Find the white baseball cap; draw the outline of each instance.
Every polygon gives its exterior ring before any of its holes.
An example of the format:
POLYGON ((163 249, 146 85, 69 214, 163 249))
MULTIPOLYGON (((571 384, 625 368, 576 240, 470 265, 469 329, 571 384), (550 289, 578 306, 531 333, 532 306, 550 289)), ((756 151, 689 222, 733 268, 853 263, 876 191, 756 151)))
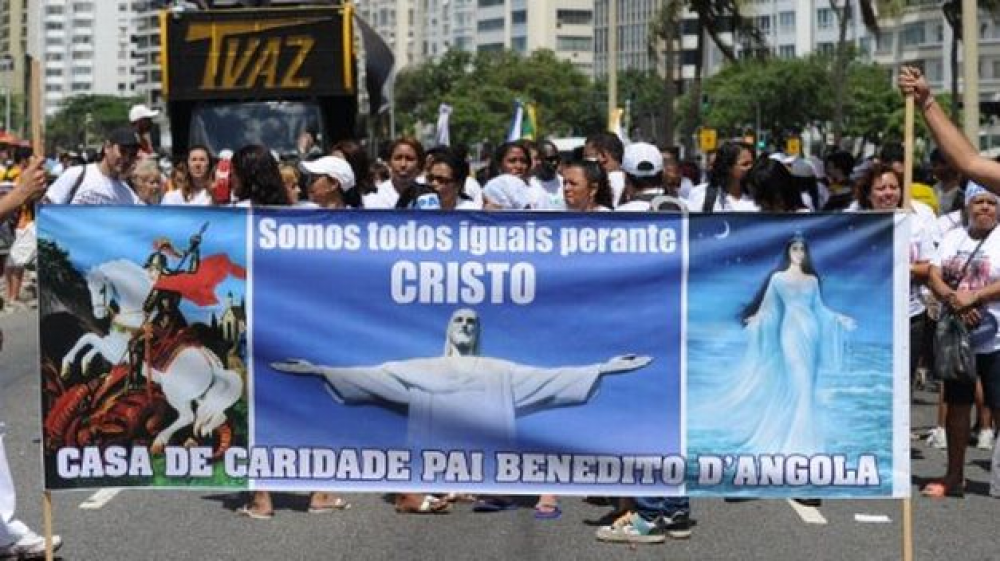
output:
POLYGON ((350 191, 355 185, 355 176, 352 169, 346 160, 333 156, 325 156, 312 161, 304 161, 300 163, 300 167, 305 171, 311 174, 328 176, 338 181, 343 192, 350 191))
POLYGON ((143 104, 138 104, 131 107, 129 111, 129 122, 134 123, 144 118, 153 118, 159 115, 159 111, 150 109, 150 108, 143 104))
POLYGON ((649 143, 637 142, 629 145, 625 147, 622 165, 623 170, 628 174, 637 177, 652 177, 662 172, 663 168, 663 155, 657 147, 649 143))

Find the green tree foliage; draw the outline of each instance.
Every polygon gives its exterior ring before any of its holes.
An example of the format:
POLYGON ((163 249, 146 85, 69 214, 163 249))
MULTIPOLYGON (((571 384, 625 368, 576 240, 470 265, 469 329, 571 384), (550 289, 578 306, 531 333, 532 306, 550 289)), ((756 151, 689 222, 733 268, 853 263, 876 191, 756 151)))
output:
POLYGON ((704 90, 708 102, 701 123, 683 122, 683 129, 690 135, 698 124, 717 128, 723 136, 741 136, 746 129, 755 129, 759 107, 761 129, 777 134, 787 130, 797 130, 811 122, 829 118, 831 107, 829 92, 824 86, 828 77, 825 60, 815 57, 797 59, 781 59, 747 60, 726 66, 721 72, 705 81, 704 90))
MULTIPOLYGON (((632 69, 618 73, 618 97, 620 105, 629 108, 629 124, 631 128, 640 127, 645 137, 667 138, 666 134, 653 134, 662 132, 662 123, 666 109, 669 105, 669 94, 662 78, 653 71, 644 72, 632 69)), ((592 98, 603 104, 607 94, 607 78, 601 78, 594 83, 592 98)))
MULTIPOLYGON (((799 133, 806 125, 816 125, 822 129, 833 119, 834 105, 829 78, 834 59, 823 55, 794 59, 748 60, 726 66, 721 72, 706 80, 704 88, 708 103, 701 123, 682 122, 683 131, 691 135, 698 125, 717 128, 723 137, 740 136, 746 131, 755 129, 759 105, 761 129, 773 139, 779 139, 790 133, 799 133)), ((855 61, 848 66, 845 93, 845 132, 850 136, 867 138, 874 141, 895 133, 893 115, 903 107, 903 101, 893 83, 888 68, 855 61)))
POLYGON ((413 131, 417 123, 435 123, 440 103, 447 103, 453 107, 450 124, 452 142, 471 144, 485 139, 495 143, 504 139, 515 99, 535 103, 540 136, 562 136, 585 133, 602 127, 604 107, 593 95, 593 87, 588 77, 568 62, 559 60, 551 50, 539 50, 526 57, 510 51, 470 53, 452 49, 437 62, 428 62, 414 68, 401 71, 396 81, 395 92, 397 118, 403 130, 413 131))
POLYGON ((64 148, 74 148, 89 145, 96 146, 108 133, 116 128, 128 125, 128 111, 131 105, 140 101, 134 98, 126 98, 104 95, 82 95, 69 98, 57 113, 47 120, 46 127, 46 141, 49 146, 64 148))

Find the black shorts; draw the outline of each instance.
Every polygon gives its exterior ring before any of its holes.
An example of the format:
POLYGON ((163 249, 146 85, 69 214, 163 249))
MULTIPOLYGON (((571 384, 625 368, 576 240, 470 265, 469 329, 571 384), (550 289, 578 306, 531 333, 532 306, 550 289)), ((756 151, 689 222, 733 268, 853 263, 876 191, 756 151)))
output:
MULTIPOLYGON (((983 387, 985 405, 990 408, 996 410, 1000 409, 1000 350, 992 353, 976 355, 976 370, 983 387)), ((949 404, 970 404, 974 403, 975 385, 970 383, 950 382, 944 382, 945 402, 949 404)))

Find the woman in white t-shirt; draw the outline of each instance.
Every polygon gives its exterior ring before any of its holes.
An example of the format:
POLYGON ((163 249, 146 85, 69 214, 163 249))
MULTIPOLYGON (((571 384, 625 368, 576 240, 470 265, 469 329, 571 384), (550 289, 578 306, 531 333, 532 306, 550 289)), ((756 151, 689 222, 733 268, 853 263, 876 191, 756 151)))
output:
POLYGON ((188 178, 179 189, 175 189, 165 193, 161 201, 161 205, 184 205, 207 206, 213 204, 210 188, 212 179, 212 165, 210 153, 205 146, 194 146, 188 150, 187 162, 188 178))
POLYGON ((759 208, 745 184, 744 179, 752 166, 754 159, 752 147, 748 144, 736 142, 724 142, 717 151, 709 173, 708 182, 692 188, 688 200, 688 207, 695 212, 717 212, 721 211, 742 212, 758 212, 759 208))
POLYGON ((414 138, 408 137, 401 137, 393 142, 389 150, 389 157, 390 179, 377 184, 375 192, 363 195, 363 207, 367 209, 390 209, 395 207, 401 194, 407 190, 420 174, 424 161, 424 149, 421 143, 414 138))
MULTIPOLYGON (((922 291, 929 278, 931 261, 935 252, 931 228, 937 227, 933 222, 929 222, 917 213, 912 213, 910 217, 911 225, 911 234, 909 244, 910 279, 909 302, 910 332, 910 376, 913 381, 921 357, 926 354, 923 349, 928 340, 928 329, 932 328, 927 317, 922 291)), ((903 178, 889 166, 874 164, 859 184, 858 211, 871 211, 892 212, 901 208, 903 178)))
MULTIPOLYGON (((930 275, 930 287, 939 299, 958 312, 967 324, 976 326, 984 312, 1000 319, 1000 233, 997 229, 998 196, 971 182, 966 190, 965 197, 968 222, 967 228, 953 230, 944 237, 933 260, 930 275)), ((970 438, 971 407, 975 396, 975 383, 944 381, 945 400, 948 407, 945 424, 948 460, 946 475, 924 486, 922 494, 929 497, 963 496, 965 484, 964 472, 965 454, 970 438)), ((985 404, 995 416, 1000 408, 1000 336, 995 335, 992 339, 974 348, 978 378, 982 385, 985 404)))
POLYGON ((563 187, 566 210, 579 212, 610 211, 613 203, 613 194, 607 175, 597 162, 586 160, 580 160, 567 164, 563 169, 563 187))

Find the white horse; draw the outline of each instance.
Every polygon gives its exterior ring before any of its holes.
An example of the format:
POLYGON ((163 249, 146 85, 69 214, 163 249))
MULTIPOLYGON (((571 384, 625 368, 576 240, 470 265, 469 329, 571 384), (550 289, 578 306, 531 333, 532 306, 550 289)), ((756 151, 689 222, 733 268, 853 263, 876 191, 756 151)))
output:
MULTIPOLYGON (((162 371, 145 364, 141 365, 142 375, 159 384, 168 402, 178 413, 177 420, 158 434, 151 449, 161 451, 177 431, 193 423, 195 435, 207 436, 226 421, 225 411, 239 399, 243 389, 241 377, 235 372, 226 369, 215 353, 202 346, 187 346, 177 353, 162 371)), ((81 369, 85 372, 93 358, 99 354, 114 365, 127 363, 129 342, 142 327, 145 319, 143 305, 152 288, 152 282, 146 270, 133 262, 125 260, 113 260, 94 267, 85 275, 94 314, 98 320, 113 314, 110 333, 104 337, 91 333, 83 334, 62 360, 62 372, 65 377, 81 350, 90 347, 81 359, 81 369), (113 301, 119 306, 115 314, 110 308, 113 301)))

